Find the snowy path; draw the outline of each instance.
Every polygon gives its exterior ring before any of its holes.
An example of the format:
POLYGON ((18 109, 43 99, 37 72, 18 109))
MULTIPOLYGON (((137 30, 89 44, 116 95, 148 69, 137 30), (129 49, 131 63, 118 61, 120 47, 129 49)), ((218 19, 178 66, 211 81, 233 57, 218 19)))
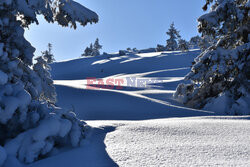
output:
POLYGON ((101 167, 106 167, 120 166, 124 167, 157 166, 241 166, 243 167, 250 166, 250 142, 249 138, 250 134, 250 117, 229 117, 217 116, 212 112, 196 110, 184 107, 173 100, 172 95, 178 83, 183 82, 183 78, 190 69, 191 63, 198 53, 196 50, 185 53, 176 52, 170 53, 154 53, 120 56, 114 55, 110 57, 106 55, 104 56, 79 59, 57 63, 52 65, 52 74, 55 80, 58 96, 58 105, 69 109, 73 108, 79 118, 86 120, 89 125, 94 128, 87 130, 87 137, 83 142, 82 147, 58 155, 38 162, 30 166, 35 167, 41 167, 46 165, 65 167, 71 166, 78 167, 86 166, 101 167), (146 87, 129 86, 125 82, 122 89, 86 89, 86 77, 94 77, 106 79, 110 78, 117 79, 135 78, 140 79, 155 79, 160 83, 150 84, 146 87))

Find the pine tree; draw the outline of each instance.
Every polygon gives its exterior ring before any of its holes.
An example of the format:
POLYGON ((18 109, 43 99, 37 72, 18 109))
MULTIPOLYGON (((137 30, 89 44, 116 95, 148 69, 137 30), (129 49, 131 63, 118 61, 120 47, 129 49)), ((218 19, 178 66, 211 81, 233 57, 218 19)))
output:
POLYGON ((174 96, 182 102, 192 107, 209 109, 229 114, 250 114, 250 85, 249 81, 250 77, 249 73, 250 71, 250 50, 249 33, 250 29, 249 18, 250 0, 224 0, 218 1, 208 0, 204 8, 206 10, 208 5, 211 5, 211 10, 206 14, 202 16, 198 19, 199 23, 199 32, 201 32, 203 36, 208 35, 219 41, 217 43, 213 44, 197 57, 190 73, 186 77, 187 81, 191 79, 192 83, 188 85, 183 84, 179 85, 174 96))
POLYGON ((183 52, 188 51, 189 50, 189 46, 187 41, 183 39, 179 39, 178 42, 178 49, 182 51, 183 52))
POLYGON ((202 40, 200 36, 197 35, 197 36, 192 37, 189 42, 189 48, 193 49, 201 47, 200 46, 201 40, 202 40))
POLYGON ((100 54, 100 50, 102 49, 102 45, 99 44, 99 39, 97 38, 94 44, 94 46, 91 42, 90 46, 85 49, 84 54, 81 55, 83 56, 99 56, 100 54))
POLYGON ((165 49, 167 48, 162 45, 158 44, 156 50, 157 52, 161 52, 167 50, 165 49))
POLYGON ((122 56, 126 55, 126 51, 124 50, 119 50, 119 56, 122 56))
POLYGON ((48 43, 48 49, 46 51, 42 52, 43 57, 45 58, 47 63, 49 63, 49 64, 54 62, 55 60, 54 55, 52 53, 52 44, 50 43, 48 43))
POLYGON ((179 39, 177 38, 180 38, 179 32, 175 27, 173 22, 170 26, 170 27, 167 33, 166 34, 170 37, 167 41, 167 45, 166 46, 167 50, 172 51, 173 51, 177 50, 178 46, 177 40, 179 39))
POLYGON ((129 46, 126 50, 129 52, 132 52, 132 50, 129 46))
POLYGON ((34 70, 38 75, 40 79, 41 87, 39 100, 41 101, 45 101, 46 103, 55 105, 56 101, 56 92, 55 88, 53 84, 53 79, 52 81, 51 75, 49 71, 51 70, 50 66, 47 64, 49 63, 46 57, 44 56, 40 56, 35 59, 37 61, 35 65, 33 67, 34 70))
POLYGON ((6 153, 10 156, 18 158, 21 162, 29 163, 47 156, 54 148, 69 144, 73 146, 78 146, 80 141, 83 137, 84 124, 77 119, 75 115, 62 109, 51 107, 45 102, 39 100, 42 93, 40 78, 38 74, 32 69, 34 52, 35 50, 31 45, 24 37, 24 27, 28 27, 32 23, 38 23, 37 14, 43 15, 47 22, 56 22, 62 26, 71 26, 75 29, 77 22, 84 26, 88 23, 98 22, 98 16, 93 12, 72 0, 67 1, 57 0, 48 1, 44 0, 21 1, 19 0, 5 0, 0 2, 0 92, 0 138, 1 160, 3 163, 2 155, 6 153))
POLYGON ((99 44, 99 39, 97 38, 94 44, 93 49, 92 56, 99 56, 100 54, 100 50, 102 49, 102 45, 99 44))
POLYGON ((90 47, 86 47, 86 48, 83 54, 81 55, 84 56, 91 56, 92 54, 92 52, 93 48, 91 43, 90 47))
POLYGON ((93 56, 93 51, 94 53, 93 49, 94 50, 93 44, 91 43, 89 48, 90 52, 90 56, 93 56))
POLYGON ((134 53, 138 53, 139 52, 137 48, 133 48, 132 50, 134 53))

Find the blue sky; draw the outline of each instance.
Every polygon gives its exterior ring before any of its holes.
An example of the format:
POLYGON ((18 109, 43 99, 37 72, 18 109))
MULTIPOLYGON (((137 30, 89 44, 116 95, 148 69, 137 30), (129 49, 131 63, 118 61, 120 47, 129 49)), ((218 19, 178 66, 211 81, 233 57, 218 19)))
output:
POLYGON ((45 22, 41 16, 39 19, 41 24, 37 25, 32 25, 25 33, 26 38, 30 41, 37 50, 35 54, 37 57, 44 50, 49 42, 53 44, 53 52, 57 61, 68 59, 78 58, 87 46, 98 37, 103 47, 102 52, 104 51, 110 53, 118 51, 120 49, 125 49, 128 47, 142 49, 156 46, 158 44, 165 44, 167 38, 166 33, 171 23, 174 21, 177 29, 180 30, 183 38, 188 40, 193 36, 198 35, 197 28, 197 18, 203 14, 202 7, 205 1, 199 0, 83 0, 79 0, 77 1, 94 11, 98 14, 100 19, 99 23, 90 25, 84 27, 78 26, 77 30, 69 28, 64 28, 57 25, 57 23, 51 24, 45 22))

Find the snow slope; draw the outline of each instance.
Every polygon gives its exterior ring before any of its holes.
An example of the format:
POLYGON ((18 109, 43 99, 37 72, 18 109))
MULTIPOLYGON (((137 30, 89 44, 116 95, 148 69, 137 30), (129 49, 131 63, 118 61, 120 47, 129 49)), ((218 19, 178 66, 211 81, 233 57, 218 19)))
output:
POLYGON ((246 167, 250 165, 250 142, 248 137, 250 134, 250 117, 190 117, 188 118, 179 118, 159 119, 140 121, 87 121, 88 124, 94 127, 84 142, 82 147, 71 151, 65 152, 53 157, 43 160, 31 165, 31 167, 55 166, 66 167, 72 166, 77 167, 87 166, 90 167, 116 167, 114 166, 131 167, 150 166, 155 167, 178 166, 195 166, 199 167, 204 166, 237 166, 246 167))
MULTIPOLYGON (((230 117, 220 116, 210 111, 194 110, 181 105, 172 99, 172 96, 178 83, 183 82, 184 77, 190 69, 191 64, 194 58, 199 54, 199 50, 193 50, 185 53, 177 52, 160 52, 137 54, 133 54, 122 56, 116 54, 85 58, 81 58, 52 64, 52 74, 56 85, 58 96, 58 105, 75 111, 79 118, 86 120, 91 127, 87 129, 86 139, 82 141, 82 147, 74 149, 68 148, 60 151, 60 154, 54 156, 29 165, 31 167, 55 166, 66 167, 72 166, 76 167, 89 166, 97 167, 130 166, 136 167, 145 166, 250 166, 250 142, 249 138, 250 132, 250 126, 249 117, 230 117), (86 89, 87 82, 86 77, 94 77, 105 80, 109 78, 118 79, 124 79, 123 89, 116 89, 119 84, 115 84, 115 89, 86 89), (146 83, 143 85, 129 85, 125 80, 129 77, 137 80, 144 79, 157 81, 153 83, 146 83)), ((18 166, 10 158, 6 166, 18 166)))
MULTIPOLYGON (((240 166, 245 167, 250 165, 250 142, 248 136, 250 135, 249 120, 236 120, 228 118, 199 117, 197 118, 180 118, 162 119, 142 121, 131 121, 127 122, 115 121, 112 122, 108 121, 99 121, 87 122, 91 125, 97 127, 111 124, 116 127, 115 131, 108 133, 105 142, 107 146, 107 151, 112 159, 120 166, 124 166, 128 167, 133 166, 137 167, 142 166, 162 167, 171 166, 200 166, 240 166)), ((249 117, 241 117, 241 118, 249 119, 249 117)))
POLYGON ((191 64, 194 58, 199 54, 199 50, 194 50, 186 53, 177 52, 158 52, 139 54, 133 54, 122 56, 116 54, 85 58, 56 63, 52 65, 52 74, 57 86, 58 98, 58 105, 69 109, 73 108, 80 118, 86 120, 140 120, 161 118, 174 117, 200 116, 209 115, 209 112, 190 109, 181 106, 172 100, 172 95, 178 84, 178 83, 183 82, 183 78, 190 69, 191 64), (155 80, 154 84, 150 84, 138 87, 138 85, 133 86, 129 85, 125 82, 122 89, 100 89, 96 90, 86 89, 87 80, 85 79, 89 77, 104 78, 104 80, 108 78, 119 79, 136 78, 136 81, 141 80, 155 80))
MULTIPOLYGON (((200 52, 199 50, 193 50, 184 54, 178 51, 172 52, 157 52, 138 54, 130 54, 122 56, 119 56, 119 54, 104 55, 95 57, 90 57, 80 58, 72 60, 60 62, 52 64, 52 77, 56 80, 75 80, 86 79, 86 77, 92 77, 103 78, 109 76, 120 74, 133 74, 138 73, 151 72, 156 71, 151 75, 158 76, 162 76, 166 77, 163 71, 158 71, 161 70, 174 69, 186 67, 190 67, 193 60, 200 52)), ((188 68, 186 71, 177 72, 173 73, 182 77, 188 72, 188 68)), ((172 74, 171 72, 170 76, 177 76, 172 74)))

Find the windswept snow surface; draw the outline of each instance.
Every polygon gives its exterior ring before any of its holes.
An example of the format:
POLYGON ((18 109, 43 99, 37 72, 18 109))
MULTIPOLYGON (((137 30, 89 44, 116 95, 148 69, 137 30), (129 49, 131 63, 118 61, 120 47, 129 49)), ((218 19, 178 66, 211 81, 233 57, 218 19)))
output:
MULTIPOLYGON (((86 139, 82 141, 82 147, 74 149, 67 149, 59 154, 54 156, 29 165, 31 167, 55 166, 66 167, 72 166, 77 167, 87 166, 102 167, 125 166, 123 167, 158 166, 241 166, 243 167, 250 166, 250 126, 249 117, 226 117, 217 115, 209 111, 196 110, 184 107, 172 99, 172 96, 178 83, 183 82, 184 77, 190 69, 191 64, 194 58, 199 54, 199 50, 193 50, 185 53, 177 52, 158 52, 138 54, 132 54, 121 56, 116 54, 93 57, 81 58, 52 64, 52 75, 55 81, 58 95, 58 105, 75 111, 80 119, 85 119, 90 126, 86 132, 86 139), (93 77, 104 80, 104 84, 110 78, 115 80, 120 79, 124 81, 121 85, 114 83, 114 89, 95 89, 98 85, 91 85, 92 90, 88 86, 88 77, 93 77), (129 78, 136 79, 136 84, 131 84, 129 78), (142 82, 150 80, 155 82, 142 82)), ((15 164, 7 166, 18 166, 8 157, 6 161, 15 164)), ((109 87, 113 84, 107 84, 109 87)))

